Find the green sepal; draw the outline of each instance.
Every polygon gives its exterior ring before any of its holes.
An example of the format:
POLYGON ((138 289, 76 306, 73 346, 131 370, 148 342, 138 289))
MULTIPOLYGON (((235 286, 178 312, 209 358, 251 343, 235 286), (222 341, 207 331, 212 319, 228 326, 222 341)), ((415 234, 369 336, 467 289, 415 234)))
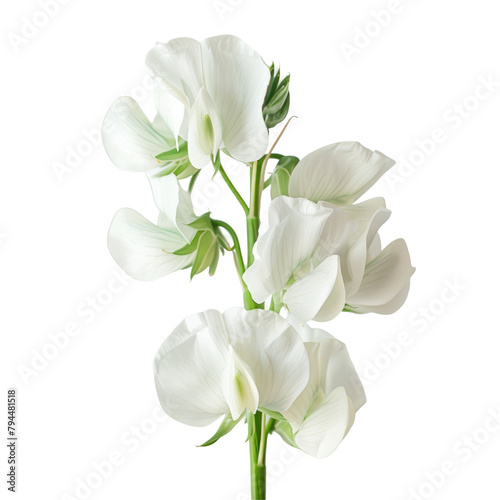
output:
POLYGON ((291 174, 295 168, 299 161, 299 158, 292 156, 283 156, 278 162, 271 176, 271 200, 282 195, 289 196, 288 188, 291 174))
POLYGON ((194 229, 202 230, 206 230, 208 229, 213 230, 213 227, 210 216, 210 212, 206 212, 206 213, 198 217, 192 222, 186 225, 194 229))
POLYGON ((175 148, 175 147, 169 150, 162 153, 158 154, 155 158, 161 161, 168 161, 177 160, 188 156, 188 143, 180 138, 179 143, 179 149, 175 148))
POLYGON ((209 266, 209 275, 212 276, 215 274, 219 260, 220 254, 219 248, 220 247, 216 246, 213 256, 213 258, 209 266))
POLYGON ((190 162, 188 158, 183 161, 176 161, 171 163, 165 170, 165 176, 171 173, 175 174, 178 179, 184 179, 195 175, 201 171, 194 167, 190 162))
POLYGON ((235 247, 231 247, 220 231, 217 231, 218 240, 221 247, 221 252, 225 251, 223 250, 229 251, 233 251, 235 247))
POLYGON ((288 196, 288 187, 290 179, 290 175, 285 169, 281 169, 272 175, 271 180, 271 200, 281 195, 288 196))
POLYGON ((343 307, 343 312, 348 312, 356 314, 364 314, 364 313, 357 310, 355 306, 351 306, 347 304, 346 303, 344 309, 343 307))
POLYGON ((187 255, 188 255, 196 251, 201 233, 198 232, 190 243, 187 244, 174 252, 171 253, 174 255, 180 256, 187 255))
POLYGON ((232 418, 230 414, 225 415, 221 423, 214 436, 204 443, 197 447, 206 447, 211 445, 218 441, 222 437, 229 433, 239 422, 242 418, 244 414, 244 412, 235 422, 232 418))
POLYGON ((210 266, 214 259, 214 252, 218 253, 219 251, 217 240, 213 231, 207 230, 199 232, 200 235, 194 261, 192 265, 190 277, 192 279, 195 275, 200 273, 210 266))
POLYGON ((202 273, 207 267, 210 277, 215 273, 219 261, 220 253, 224 253, 224 248, 229 248, 229 245, 222 234, 219 228, 214 225, 210 216, 210 212, 207 212, 187 225, 197 231, 192 241, 176 251, 171 253, 175 255, 185 255, 194 254, 194 260, 191 266, 191 272, 190 277, 191 279, 197 274, 202 273))
POLYGON ((159 171, 153 175, 156 177, 162 177, 167 175, 174 174, 179 180, 187 178, 195 175, 201 171, 192 166, 188 158, 181 160, 176 160, 167 162, 159 167, 159 171))
POLYGON ((300 449, 295 442, 293 431, 289 422, 287 421, 277 421, 274 427, 275 432, 277 432, 287 444, 296 448, 300 449))
POLYGON ((212 177, 212 180, 218 172, 221 166, 220 151, 220 149, 217 153, 215 160, 214 160, 212 156, 212 161, 214 168, 214 173, 212 177))
POLYGON ((184 179, 199 173, 200 170, 194 167, 191 163, 188 156, 188 146, 186 141, 179 139, 179 150, 173 148, 156 156, 156 159, 160 162, 166 162, 165 164, 160 166, 160 171, 156 175, 160 177, 165 175, 174 174, 179 179, 184 179))
POLYGON ((248 425, 248 432, 247 437, 245 442, 248 442, 255 434, 256 429, 255 426, 255 415, 247 410, 247 416, 246 420, 248 425))
POLYGON ((208 212, 198 217, 192 222, 186 225, 194 229, 197 229, 198 231, 192 241, 183 247, 172 253, 175 255, 186 255, 190 254, 194 252, 198 249, 200 239, 204 231, 214 231, 210 217, 210 212, 208 212))
POLYGON ((192 241, 176 251, 171 253, 175 255, 184 255, 195 254, 193 262, 191 266, 191 278, 207 269, 211 277, 214 274, 218 265, 221 251, 223 254, 225 248, 230 249, 229 245, 218 227, 213 222, 210 216, 210 212, 206 212, 187 225, 197 231, 192 241))
POLYGON ((286 421, 285 417, 280 413, 275 411, 263 408, 259 408, 259 412, 260 410, 263 414, 264 413, 271 418, 280 421, 286 421))
POLYGON ((221 248, 221 252, 224 254, 224 250, 228 251, 232 251, 234 250, 234 246, 230 246, 229 242, 227 240, 224 236, 220 228, 221 227, 215 227, 215 232, 217 236, 219 244, 221 248))

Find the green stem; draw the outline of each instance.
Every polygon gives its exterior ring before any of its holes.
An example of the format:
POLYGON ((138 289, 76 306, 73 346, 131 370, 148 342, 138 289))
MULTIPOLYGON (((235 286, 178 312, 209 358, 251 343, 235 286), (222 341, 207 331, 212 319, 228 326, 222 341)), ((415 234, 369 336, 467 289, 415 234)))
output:
POLYGON ((212 222, 215 226, 222 227, 230 234, 233 241, 233 251, 235 256, 235 260, 238 273, 241 278, 245 270, 245 266, 238 237, 234 229, 227 223, 223 221, 213 219, 212 222))
POLYGON ((258 459, 258 466, 265 466, 265 462, 267 445, 266 422, 266 415, 262 413, 261 416, 261 430, 260 443, 258 459))
POLYGON ((265 416, 261 412, 257 411, 255 418, 255 434, 250 440, 250 451, 251 473, 251 500, 266 500, 266 477, 265 454, 265 446, 264 449, 264 455, 262 461, 260 459, 262 447, 261 439, 263 435, 266 440, 265 428, 262 428, 262 420, 265 426, 265 416))
POLYGON ((276 420, 272 418, 271 417, 265 429, 266 435, 266 436, 273 432, 276 422, 276 420))
MULTIPOLYGON (((260 178, 262 166, 262 162, 260 160, 253 163, 250 172, 251 177, 250 194, 250 200, 249 211, 246 218, 247 226, 247 267, 249 267, 254 261, 253 251, 254 245, 257 239, 260 222, 260 211, 261 185, 260 178)), ((244 304, 246 309, 249 310, 259 308, 264 308, 264 304, 257 304, 252 298, 247 289, 244 294, 244 304)))
POLYGON ((250 201, 249 211, 247 215, 247 248, 248 252, 247 259, 247 268, 254 262, 253 248, 258 236, 258 231, 260 223, 260 212, 261 190, 261 184, 262 162, 258 161, 253 163, 251 170, 251 178, 250 201))
POLYGON ((188 192, 191 193, 192 193, 195 183, 201 171, 202 170, 198 170, 197 172, 193 174, 190 180, 188 188, 188 192))
POLYGON ((221 164, 219 167, 219 173, 220 171, 222 177, 242 207, 245 213, 247 216, 249 212, 249 208, 244 200, 234 185, 229 178, 229 177, 222 166, 221 164))
MULTIPOLYGON (((251 500, 266 500, 266 464, 267 438, 274 428, 274 420, 270 419, 266 426, 266 415, 257 410, 255 417, 255 431, 249 442, 250 450, 251 474, 251 500)), ((258 236, 260 221, 260 213, 261 197, 264 185, 263 179, 266 163, 272 155, 272 150, 266 156, 253 163, 251 168, 250 199, 247 215, 247 267, 251 265, 254 261, 253 249, 258 236)), ((257 304, 252 298, 248 290, 249 289, 245 289, 244 294, 245 309, 249 310, 259 308, 264 308, 264 304, 257 304)))
POLYGON ((279 160, 284 157, 284 155, 276 153, 272 153, 270 156, 271 159, 277 159, 279 160))

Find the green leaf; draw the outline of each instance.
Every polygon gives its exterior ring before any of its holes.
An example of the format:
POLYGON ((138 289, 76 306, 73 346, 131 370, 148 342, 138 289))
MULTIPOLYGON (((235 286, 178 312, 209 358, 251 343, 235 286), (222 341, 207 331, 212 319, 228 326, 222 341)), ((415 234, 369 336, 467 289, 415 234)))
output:
POLYGON ((198 447, 206 447, 211 445, 218 441, 222 437, 230 432, 238 423, 241 419, 243 417, 244 413, 234 422, 230 414, 225 415, 218 429, 214 435, 207 441, 198 447))
POLYGON ((159 154, 155 157, 161 161, 170 161, 179 159, 184 158, 188 156, 188 146, 186 141, 179 139, 179 151, 175 147, 165 152, 159 154))

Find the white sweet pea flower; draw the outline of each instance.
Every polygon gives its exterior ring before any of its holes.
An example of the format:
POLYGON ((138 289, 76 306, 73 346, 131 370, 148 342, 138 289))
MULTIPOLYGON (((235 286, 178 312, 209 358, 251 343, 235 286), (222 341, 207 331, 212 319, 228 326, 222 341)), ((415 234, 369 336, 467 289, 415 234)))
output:
POLYGON ((388 299, 392 306, 404 303, 408 289, 408 282, 413 270, 400 245, 396 248, 401 251, 389 262, 376 246, 379 242, 377 231, 390 215, 382 198, 371 199, 353 206, 339 207, 325 202, 315 203, 305 199, 281 196, 272 201, 269 211, 269 227, 257 241, 255 261, 242 276, 254 300, 260 304, 272 295, 275 301, 280 302, 294 315, 304 322, 309 320, 326 321, 332 319, 343 310, 346 303, 359 312, 383 312, 388 299), (376 301, 377 288, 369 285, 375 279, 385 283, 376 301), (369 265, 376 255, 378 259, 369 265), (393 291, 398 298, 390 296, 393 291), (376 262, 384 262, 382 266, 376 262), (362 290, 362 295, 356 296, 362 290))
POLYGON ((194 254, 182 255, 173 254, 192 241, 197 231, 189 226, 195 219, 190 197, 180 186, 175 175, 171 175, 150 178, 155 201, 160 212, 157 226, 132 209, 125 208, 118 211, 111 224, 108 236, 108 247, 112 256, 120 267, 132 277, 138 280, 153 280, 164 276, 174 271, 187 267, 193 263, 194 254))
MULTIPOLYGON (((278 293, 291 287, 297 282, 291 293, 292 297, 283 297, 281 301, 290 308, 310 306, 308 302, 303 300, 300 293, 295 293, 307 275, 317 267, 318 262, 311 260, 319 244, 322 233, 329 218, 332 214, 332 210, 318 205, 303 199, 295 199, 284 197, 278 197, 272 202, 268 212, 269 224, 268 230, 260 236, 257 242, 255 262, 244 272, 243 278, 248 287, 253 299, 259 303, 265 301, 270 295, 278 293)), ((316 273, 318 278, 315 283, 322 287, 322 296, 324 301, 335 287, 338 266, 335 258, 324 265, 330 267, 331 273, 316 273)), ((342 295, 343 286, 340 282, 340 289, 338 293, 342 295)))
MULTIPOLYGON (((390 314, 398 310, 404 303, 408 295, 411 277, 416 270, 411 264, 407 245, 403 239, 395 240, 382 251, 378 230, 388 219, 391 213, 386 208, 384 198, 373 198, 357 204, 340 208, 321 201, 319 205, 332 208, 337 211, 341 210, 345 217, 344 233, 335 218, 331 217, 322 235, 320 247, 316 253, 316 260, 328 259, 330 255, 337 254, 340 260, 345 291, 345 301, 347 310, 360 313, 374 312, 381 314, 390 314)), ((314 318, 320 320, 329 320, 328 316, 314 318)))
POLYGON ((364 390, 344 344, 321 329, 312 329, 292 318, 293 323, 304 340, 309 359, 310 374, 307 386, 287 411, 281 412, 286 421, 279 421, 276 426, 276 431, 290 444, 317 458, 324 458, 334 452, 352 426, 356 412, 366 401, 364 390))
POLYGON ((349 205, 353 203, 369 189, 388 170, 396 163, 392 160, 378 151, 373 152, 357 142, 341 142, 323 147, 309 154, 300 161, 291 174, 288 189, 289 197, 303 197, 315 202, 326 201, 336 205, 349 205))
POLYGON ((149 176, 153 175, 174 173, 180 178, 188 177, 197 171, 188 160, 187 146, 184 142, 179 149, 178 137, 177 139, 158 113, 152 123, 149 120, 135 100, 130 97, 121 97, 115 101, 106 114, 102 126, 102 138, 104 147, 109 157, 118 168, 128 171, 147 172, 149 176), (169 151, 168 158, 161 160, 157 159, 158 155, 164 154, 169 151))
POLYGON ((281 412, 287 410, 307 384, 309 376, 308 358, 303 342, 295 329, 284 319, 274 312, 262 310, 247 311, 241 308, 233 308, 222 313, 212 310, 190 316, 177 326, 161 346, 155 358, 154 365, 155 382, 160 403, 167 414, 180 422, 194 426, 204 426, 227 414, 236 422, 246 411, 254 413, 259 409, 281 412))
POLYGON ((147 55, 146 62, 155 76, 155 99, 158 111, 173 132, 175 137, 179 136, 188 141, 189 158, 195 167, 202 168, 214 160, 219 149, 225 149, 234 159, 247 163, 258 159, 265 153, 268 142, 268 131, 263 118, 262 107, 270 78, 269 68, 254 50, 237 37, 224 35, 206 39, 200 42, 190 38, 178 38, 165 43, 158 43, 147 55))

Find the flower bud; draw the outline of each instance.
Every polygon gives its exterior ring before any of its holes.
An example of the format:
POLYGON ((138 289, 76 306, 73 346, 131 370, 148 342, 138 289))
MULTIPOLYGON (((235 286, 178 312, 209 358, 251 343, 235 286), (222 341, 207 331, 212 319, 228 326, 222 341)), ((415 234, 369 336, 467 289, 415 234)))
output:
POLYGON ((267 128, 270 129, 282 122, 287 116, 290 104, 289 85, 290 75, 287 75, 280 83, 280 68, 275 72, 274 62, 270 67, 270 80, 263 106, 263 115, 267 128))

